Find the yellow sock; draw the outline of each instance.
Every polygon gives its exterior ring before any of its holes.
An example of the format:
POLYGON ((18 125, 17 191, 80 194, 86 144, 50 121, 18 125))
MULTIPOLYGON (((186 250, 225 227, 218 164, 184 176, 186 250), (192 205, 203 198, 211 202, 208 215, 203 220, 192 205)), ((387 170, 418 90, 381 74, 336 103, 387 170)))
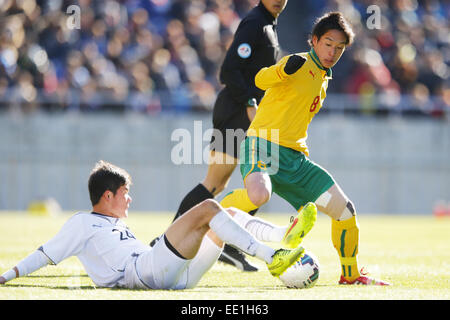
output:
POLYGON ((339 255, 342 268, 342 274, 347 280, 352 281, 359 277, 360 273, 358 268, 357 257, 359 241, 359 227, 355 216, 350 219, 343 221, 332 220, 332 242, 339 255))
POLYGON ((220 203, 222 207, 226 208, 230 207, 234 207, 243 211, 248 212, 249 212, 258 208, 258 207, 253 204, 250 200, 246 189, 236 189, 229 193, 228 193, 220 203))

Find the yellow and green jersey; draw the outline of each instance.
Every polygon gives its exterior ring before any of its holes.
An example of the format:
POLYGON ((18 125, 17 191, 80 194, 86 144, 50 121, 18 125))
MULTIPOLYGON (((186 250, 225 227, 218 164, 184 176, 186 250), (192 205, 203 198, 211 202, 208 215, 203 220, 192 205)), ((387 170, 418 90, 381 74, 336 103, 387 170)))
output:
POLYGON ((308 156, 308 148, 306 143, 308 126, 314 116, 320 109, 325 98, 329 80, 332 76, 331 69, 325 69, 321 64, 313 48, 310 52, 297 53, 307 59, 298 71, 291 75, 286 74, 284 70, 286 63, 290 56, 283 57, 277 64, 263 68, 256 74, 255 85, 266 92, 259 105, 257 113, 248 130, 247 135, 259 137, 288 148, 302 152, 308 156))

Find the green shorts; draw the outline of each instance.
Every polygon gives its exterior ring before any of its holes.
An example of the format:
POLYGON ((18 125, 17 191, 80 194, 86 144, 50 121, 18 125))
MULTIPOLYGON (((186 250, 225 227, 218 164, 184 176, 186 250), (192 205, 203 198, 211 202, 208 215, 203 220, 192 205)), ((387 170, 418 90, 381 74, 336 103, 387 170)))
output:
POLYGON ((240 156, 240 170, 244 181, 249 174, 255 172, 264 172, 268 173, 272 184, 272 191, 290 203, 297 211, 308 202, 313 202, 323 193, 335 184, 333 177, 323 168, 311 160, 301 152, 272 143, 264 139, 257 137, 248 137, 241 143, 240 156))

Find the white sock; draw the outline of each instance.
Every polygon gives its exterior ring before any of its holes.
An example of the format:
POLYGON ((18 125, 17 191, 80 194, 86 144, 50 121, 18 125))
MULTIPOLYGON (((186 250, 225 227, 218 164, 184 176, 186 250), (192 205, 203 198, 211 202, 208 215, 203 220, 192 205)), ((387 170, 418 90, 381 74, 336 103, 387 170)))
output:
POLYGON ((204 274, 215 264, 223 250, 223 248, 219 247, 206 235, 203 240, 199 249, 196 255, 192 260, 189 265, 187 271, 187 283, 186 288, 194 288, 198 283, 204 274))
POLYGON ((279 242, 282 240, 287 229, 287 226, 278 226, 271 223, 262 219, 255 217, 243 211, 236 209, 237 213, 233 217, 241 226, 247 230, 259 240, 269 242, 279 242))
POLYGON ((274 249, 260 242, 247 231, 243 228, 225 211, 221 211, 213 217, 209 223, 210 227, 222 241, 236 247, 249 255, 254 256, 269 263, 272 263, 272 257, 275 251, 274 249))

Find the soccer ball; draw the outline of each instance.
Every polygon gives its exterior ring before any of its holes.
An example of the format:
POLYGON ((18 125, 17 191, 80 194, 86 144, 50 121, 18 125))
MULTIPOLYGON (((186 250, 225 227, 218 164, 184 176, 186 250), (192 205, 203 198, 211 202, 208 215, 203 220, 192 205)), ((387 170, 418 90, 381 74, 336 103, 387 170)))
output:
POLYGON ((308 288, 313 287, 316 283, 319 277, 319 270, 320 268, 318 260, 316 256, 310 252, 306 251, 305 252, 301 259, 294 264, 290 267, 283 273, 278 278, 289 288, 308 288))

